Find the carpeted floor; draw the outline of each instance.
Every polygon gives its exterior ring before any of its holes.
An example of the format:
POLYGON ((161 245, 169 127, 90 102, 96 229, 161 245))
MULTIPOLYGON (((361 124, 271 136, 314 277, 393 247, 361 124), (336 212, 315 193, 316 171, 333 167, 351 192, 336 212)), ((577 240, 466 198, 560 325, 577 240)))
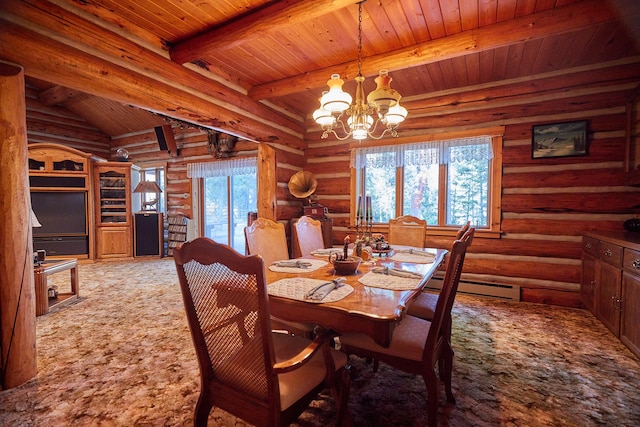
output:
MULTIPOLYGON (((37 319, 38 376, 24 385, 0 393, 0 426, 192 426, 192 415, 199 388, 198 369, 184 315, 173 260, 169 259, 83 264, 79 267, 81 298, 77 303, 37 319)), ((444 426, 640 426, 640 363, 599 321, 587 311, 458 295, 453 311, 454 387, 457 405, 446 405, 442 391, 439 419, 444 426)), ((426 390, 421 378, 404 374, 383 365, 375 375, 364 361, 352 357, 353 375, 349 405, 355 426, 426 426, 426 390)), ((298 426, 333 426, 335 409, 331 398, 324 394, 299 418, 298 426)), ((210 425, 245 426, 244 422, 216 408, 210 416, 210 425)), ((67 284, 68 275, 61 273, 52 277, 62 291, 67 284)))

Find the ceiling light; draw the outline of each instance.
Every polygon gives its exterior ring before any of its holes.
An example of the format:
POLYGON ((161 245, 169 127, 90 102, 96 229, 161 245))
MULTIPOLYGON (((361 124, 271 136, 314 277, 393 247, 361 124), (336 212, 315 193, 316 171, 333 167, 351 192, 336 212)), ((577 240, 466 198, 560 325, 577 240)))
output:
POLYGON ((362 75, 361 67, 362 57, 362 6, 363 0, 358 5, 358 74, 355 78, 356 82, 355 102, 350 94, 343 91, 342 87, 344 83, 339 74, 333 74, 328 82, 329 91, 324 92, 320 100, 320 107, 313 114, 313 118, 323 129, 322 138, 326 138, 331 132, 338 140, 344 140, 350 137, 360 140, 370 137, 374 139, 381 139, 388 131, 392 136, 397 137, 397 127, 406 117, 408 113, 406 109, 399 104, 401 95, 390 87, 391 78, 386 70, 381 70, 375 81, 378 87, 368 95, 365 101, 363 85, 365 79, 362 75))

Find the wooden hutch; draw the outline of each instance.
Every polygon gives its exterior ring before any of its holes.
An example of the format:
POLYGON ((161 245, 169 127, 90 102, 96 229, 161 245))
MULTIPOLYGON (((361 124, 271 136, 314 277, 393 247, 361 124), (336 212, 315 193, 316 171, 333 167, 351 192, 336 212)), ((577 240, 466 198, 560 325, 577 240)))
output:
POLYGON ((46 251, 47 257, 89 259, 133 258, 132 210, 131 205, 131 163, 111 162, 66 146, 50 143, 35 143, 28 146, 29 176, 32 208, 41 226, 33 228, 34 251, 42 249, 46 251))
POLYGON ((94 259, 94 233, 91 167, 91 155, 69 147, 50 143, 35 143, 28 146, 28 159, 29 177, 32 209, 41 225, 33 228, 34 251, 44 249, 49 257, 70 257, 82 259, 94 259))
POLYGON ((132 164, 124 162, 95 162, 94 167, 94 182, 96 241, 96 255, 97 259, 118 258, 133 258, 132 234, 131 183, 131 172, 132 164))

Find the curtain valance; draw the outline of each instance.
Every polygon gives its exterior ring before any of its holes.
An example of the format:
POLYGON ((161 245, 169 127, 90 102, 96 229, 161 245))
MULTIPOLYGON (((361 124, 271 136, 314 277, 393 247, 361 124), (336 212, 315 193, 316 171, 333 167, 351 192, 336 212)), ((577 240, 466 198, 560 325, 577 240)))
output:
POLYGON ((442 164, 475 160, 488 160, 493 158, 492 136, 480 136, 445 140, 433 141, 393 146, 379 146, 354 149, 351 154, 350 166, 359 169, 366 167, 397 167, 415 165, 442 164))
POLYGON ((250 174, 255 173, 257 162, 257 158, 253 157, 246 157, 242 158, 223 160, 209 162, 187 163, 187 176, 190 178, 199 178, 223 176, 229 176, 250 174))

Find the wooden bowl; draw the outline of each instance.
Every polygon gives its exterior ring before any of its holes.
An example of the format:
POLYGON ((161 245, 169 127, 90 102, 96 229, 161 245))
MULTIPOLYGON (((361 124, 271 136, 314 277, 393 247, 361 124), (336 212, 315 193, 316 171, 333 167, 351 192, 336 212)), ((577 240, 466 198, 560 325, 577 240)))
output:
POLYGON ((348 275, 356 273, 359 266, 362 260, 362 258, 355 256, 351 256, 344 260, 331 259, 331 263, 333 264, 336 274, 344 275, 348 275))

